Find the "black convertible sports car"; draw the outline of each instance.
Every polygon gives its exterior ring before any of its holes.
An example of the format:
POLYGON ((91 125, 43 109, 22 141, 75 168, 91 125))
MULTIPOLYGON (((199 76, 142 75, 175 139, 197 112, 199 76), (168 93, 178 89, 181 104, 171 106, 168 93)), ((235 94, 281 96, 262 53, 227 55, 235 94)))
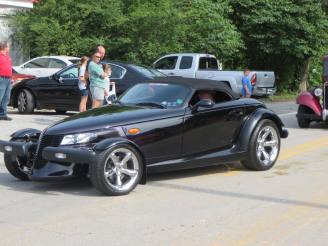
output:
MULTIPOLYGON (((78 85, 78 72, 77 65, 70 65, 51 76, 25 80, 15 85, 12 90, 11 95, 11 100, 10 105, 18 109, 19 113, 26 114, 32 113, 36 107, 36 109, 54 109, 58 113, 64 113, 67 111, 78 111, 79 108, 80 96, 78 85)), ((112 69, 111 81, 116 82, 116 87, 117 95, 119 95, 132 86, 138 83, 146 81, 155 77, 166 76, 156 70, 130 64, 114 61, 103 62, 109 64, 110 64, 112 69)), ((91 104, 89 100, 89 107, 91 104)))
POLYGON ((12 134, 10 141, 0 141, 0 151, 4 152, 5 165, 12 175, 23 180, 42 180, 64 178, 83 175, 89 176, 94 186, 107 195, 123 195, 133 190, 137 184, 146 182, 147 173, 192 168, 217 164, 230 161, 241 161, 246 168, 253 170, 266 170, 271 168, 278 158, 280 147, 280 138, 286 138, 288 133, 277 115, 265 107, 263 103, 253 99, 239 99, 225 83, 209 80, 201 80, 173 77, 168 77, 137 84, 122 95, 116 104, 92 110, 69 117, 41 131, 34 129, 24 129, 12 134))

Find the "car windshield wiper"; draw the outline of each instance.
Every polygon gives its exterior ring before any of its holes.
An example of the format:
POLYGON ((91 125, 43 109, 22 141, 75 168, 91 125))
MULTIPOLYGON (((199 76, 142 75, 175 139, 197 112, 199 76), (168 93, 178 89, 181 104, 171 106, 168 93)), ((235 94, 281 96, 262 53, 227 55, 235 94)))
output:
POLYGON ((141 103, 136 103, 137 106, 149 106, 153 107, 162 108, 162 109, 166 108, 166 106, 162 104, 154 102, 139 102, 141 103))

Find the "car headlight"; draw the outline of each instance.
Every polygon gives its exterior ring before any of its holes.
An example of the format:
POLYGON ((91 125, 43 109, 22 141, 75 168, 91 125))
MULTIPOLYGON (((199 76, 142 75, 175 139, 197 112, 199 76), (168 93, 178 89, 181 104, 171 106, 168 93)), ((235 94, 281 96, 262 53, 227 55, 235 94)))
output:
POLYGON ((60 145, 68 145, 81 144, 90 142, 95 139, 96 139, 98 135, 95 133, 82 133, 80 134, 68 135, 64 136, 63 140, 62 140, 60 145))
POLYGON ((314 95, 317 97, 321 97, 323 94, 323 90, 320 88, 316 88, 314 91, 314 95))

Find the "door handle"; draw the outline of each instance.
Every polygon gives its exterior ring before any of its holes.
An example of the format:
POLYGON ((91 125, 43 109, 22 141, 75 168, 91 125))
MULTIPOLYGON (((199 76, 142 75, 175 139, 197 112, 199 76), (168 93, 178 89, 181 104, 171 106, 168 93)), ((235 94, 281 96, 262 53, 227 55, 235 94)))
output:
POLYGON ((174 73, 170 72, 172 73, 168 73, 168 75, 172 76, 176 74, 174 73))

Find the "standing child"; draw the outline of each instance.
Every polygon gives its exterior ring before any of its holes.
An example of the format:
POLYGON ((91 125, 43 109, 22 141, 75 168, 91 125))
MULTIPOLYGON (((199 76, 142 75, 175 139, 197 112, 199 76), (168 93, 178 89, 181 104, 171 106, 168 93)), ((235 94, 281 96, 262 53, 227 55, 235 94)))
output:
POLYGON ((107 97, 109 96, 110 88, 110 77, 112 70, 111 71, 111 66, 109 64, 105 64, 105 63, 101 66, 103 66, 104 73, 108 74, 109 75, 105 78, 106 84, 106 86, 104 94, 105 96, 104 101, 104 105, 108 104, 107 97))
POLYGON ((244 71, 244 76, 242 78, 242 91, 241 89, 242 96, 247 98, 251 97, 252 93, 252 87, 251 82, 249 78, 250 70, 247 68, 245 68, 244 71))
POLYGON ((79 111, 82 112, 87 111, 86 106, 88 98, 88 91, 85 77, 84 76, 86 69, 86 68, 88 61, 88 57, 84 56, 83 56, 79 65, 79 80, 78 84, 81 96, 81 99, 79 107, 79 111))

